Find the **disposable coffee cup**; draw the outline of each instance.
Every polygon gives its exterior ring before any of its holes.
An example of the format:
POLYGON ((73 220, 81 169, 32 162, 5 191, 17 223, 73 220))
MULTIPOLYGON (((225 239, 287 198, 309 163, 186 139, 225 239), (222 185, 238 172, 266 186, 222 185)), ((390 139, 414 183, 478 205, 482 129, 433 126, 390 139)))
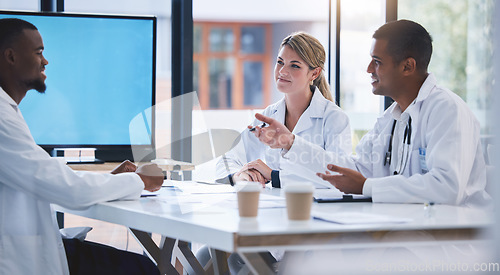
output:
POLYGON ((305 221, 310 219, 314 188, 313 184, 308 182, 302 183, 287 183, 284 188, 286 199, 286 205, 287 209, 288 219, 294 221, 305 221))
POLYGON ((260 192, 262 188, 261 184, 257 182, 237 182, 235 186, 237 191, 237 195, 239 215, 242 218, 253 218, 257 217, 258 211, 259 198, 260 192))

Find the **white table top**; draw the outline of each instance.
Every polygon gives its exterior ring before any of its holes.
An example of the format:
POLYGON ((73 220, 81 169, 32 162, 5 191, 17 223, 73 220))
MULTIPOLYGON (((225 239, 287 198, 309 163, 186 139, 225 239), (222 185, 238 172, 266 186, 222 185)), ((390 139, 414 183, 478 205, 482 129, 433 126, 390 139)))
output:
MULTIPOLYGON (((191 163, 184 162, 167 159, 156 159, 150 162, 156 163, 160 168, 166 171, 187 171, 194 170, 195 166, 191 163)), ((120 162, 106 162, 101 164, 68 164, 68 166, 74 170, 81 171, 108 172, 110 172, 120 164, 120 162)), ((144 163, 136 163, 136 165, 141 165, 144 163)))
MULTIPOLYGON (((179 202, 172 198, 173 188, 162 188, 158 196, 141 198, 135 201, 118 201, 101 203, 84 210, 68 210, 56 206, 57 210, 126 226, 143 231, 158 233, 173 238, 193 242, 202 243, 221 250, 229 252, 256 249, 262 250, 261 245, 253 243, 260 237, 274 237, 273 241, 265 240, 274 247, 287 246, 280 238, 288 236, 317 237, 323 234, 328 237, 337 234, 359 232, 398 231, 410 230, 475 229, 484 229, 493 224, 491 214, 482 210, 444 205, 434 205, 433 216, 427 218, 423 204, 344 203, 314 203, 312 210, 329 213, 346 212, 381 214, 393 217, 408 218, 413 220, 407 223, 377 224, 339 224, 313 219, 307 222, 290 222, 287 218, 286 208, 273 208, 259 209, 258 217, 253 222, 240 219, 238 215, 238 209, 229 207, 227 203, 211 205, 196 202, 196 200, 203 201, 202 196, 195 194, 189 195, 195 199, 191 202, 179 202)), ((219 196, 236 197, 236 193, 228 194, 210 194, 212 198, 219 196)), ((280 195, 281 189, 263 191, 269 194, 280 195)), ((183 183, 167 181, 175 185, 183 183)))

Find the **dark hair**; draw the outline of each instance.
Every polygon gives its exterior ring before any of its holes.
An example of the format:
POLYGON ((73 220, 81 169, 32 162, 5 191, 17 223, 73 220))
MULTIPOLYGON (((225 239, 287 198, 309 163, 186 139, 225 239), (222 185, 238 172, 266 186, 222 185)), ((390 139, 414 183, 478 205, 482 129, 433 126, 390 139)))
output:
POLYGON ((405 59, 410 57, 415 59, 417 69, 421 72, 426 72, 432 55, 432 38, 425 28, 419 24, 415 22, 407 20, 400 20, 383 24, 373 35, 373 39, 382 39, 388 41, 387 48, 388 54, 392 57, 395 64, 399 63, 405 59))
POLYGON ((25 29, 38 30, 34 25, 24 20, 19 19, 15 18, 6 18, 4 19, 0 19, 0 49, 4 49, 12 44, 15 38, 22 33, 25 29))

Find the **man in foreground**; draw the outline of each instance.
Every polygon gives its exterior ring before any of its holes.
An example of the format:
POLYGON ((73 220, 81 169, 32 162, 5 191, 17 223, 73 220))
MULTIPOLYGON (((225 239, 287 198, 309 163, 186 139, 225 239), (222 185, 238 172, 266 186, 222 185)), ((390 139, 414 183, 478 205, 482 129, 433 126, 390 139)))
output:
MULTIPOLYGON (((71 209, 81 209, 103 201, 122 199, 138 199, 143 189, 157 191, 163 183, 163 174, 160 168, 155 165, 147 165, 136 168, 131 162, 125 162, 113 171, 117 175, 82 172, 75 172, 67 166, 52 158, 41 148, 37 146, 22 116, 18 106, 29 90, 34 89, 41 93, 45 92, 45 67, 48 63, 43 54, 44 47, 42 38, 36 27, 30 23, 19 19, 0 19, 0 274, 69 274, 68 263, 62 241, 50 206, 51 202, 71 209)), ((81 254, 78 248, 71 247, 70 251, 78 255, 68 255, 68 261, 73 256, 86 258, 96 249, 91 249, 81 254)), ((96 274, 108 272, 100 269, 97 262, 81 264, 96 274)), ((133 259, 128 252, 119 251, 128 255, 129 259, 133 259)), ((79 266, 72 274, 78 273, 79 266)))

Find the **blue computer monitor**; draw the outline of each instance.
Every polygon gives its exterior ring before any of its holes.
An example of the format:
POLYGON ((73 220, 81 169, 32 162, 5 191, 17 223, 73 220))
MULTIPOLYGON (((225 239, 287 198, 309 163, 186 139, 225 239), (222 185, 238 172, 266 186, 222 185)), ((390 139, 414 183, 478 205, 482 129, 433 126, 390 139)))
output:
POLYGON ((96 157, 105 161, 121 161, 125 159, 133 159, 132 148, 149 151, 149 159, 154 159, 154 112, 152 108, 155 102, 156 32, 156 16, 124 16, 89 14, 43 13, 0 11, 0 18, 14 17, 29 21, 37 27, 42 36, 45 48, 44 55, 49 62, 46 68, 46 91, 43 95, 35 91, 29 91, 19 106, 36 142, 50 153, 56 148, 75 147, 93 147, 97 149, 96 157), (130 122, 138 115, 142 115, 144 125, 130 129, 130 122))

